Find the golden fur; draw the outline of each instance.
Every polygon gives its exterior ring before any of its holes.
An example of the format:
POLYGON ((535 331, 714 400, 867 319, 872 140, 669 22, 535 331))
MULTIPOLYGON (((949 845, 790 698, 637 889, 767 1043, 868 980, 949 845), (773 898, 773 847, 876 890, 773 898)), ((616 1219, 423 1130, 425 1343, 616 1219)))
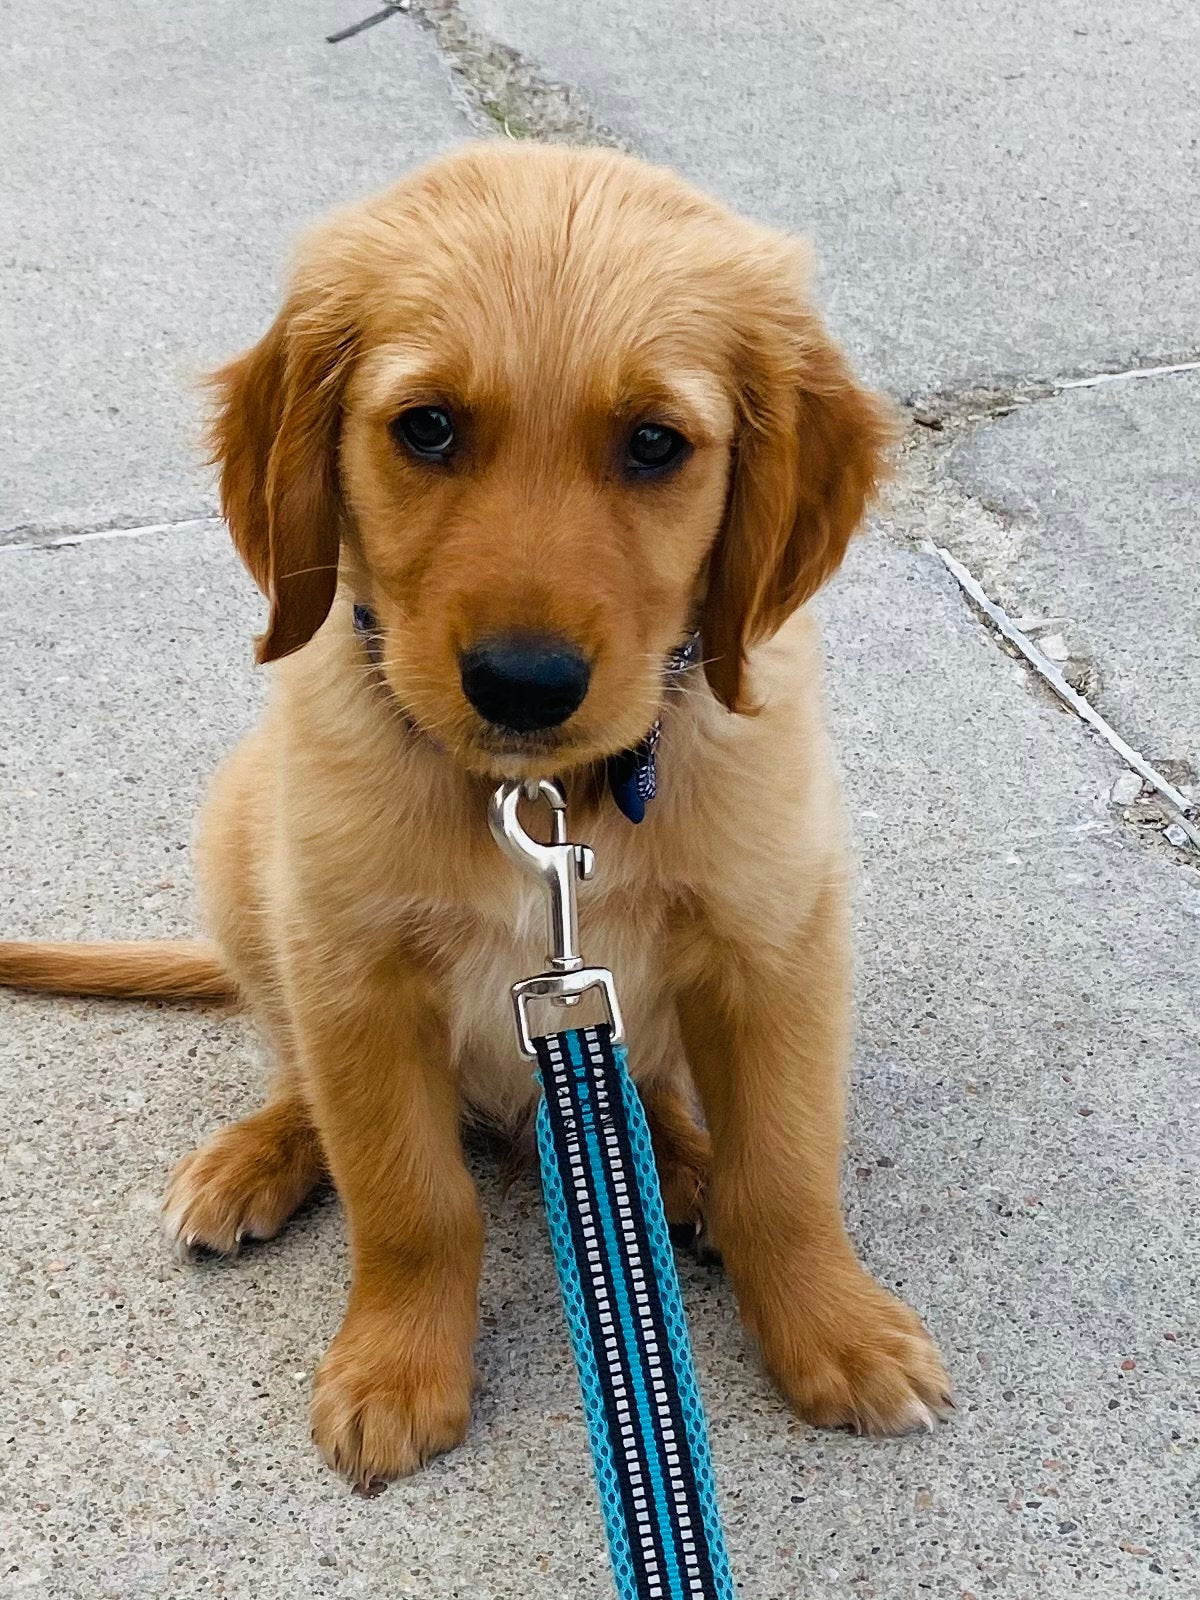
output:
POLYGON ((819 646, 803 603, 838 564, 877 480, 890 425, 880 403, 856 384, 808 303, 806 253, 794 242, 736 218, 671 175, 607 153, 493 145, 459 151, 323 225, 305 243, 283 311, 260 343, 217 374, 213 441, 235 545, 271 604, 259 659, 278 662, 265 718, 217 775, 199 830, 198 871, 215 948, 0 946, 0 978, 12 984, 144 994, 239 992, 272 1040, 278 1067, 265 1109, 216 1135, 175 1170, 165 1200, 166 1228, 182 1247, 233 1251, 243 1235, 271 1236, 328 1169, 346 1206, 354 1273, 346 1319, 316 1375, 312 1429, 328 1461, 357 1481, 402 1474, 461 1439, 468 1425, 483 1222, 459 1142, 463 1111, 506 1126, 527 1116, 534 1087, 514 1048, 505 988, 543 965, 541 901, 488 837, 485 801, 497 777, 555 773, 569 784, 574 833, 594 846, 600 870, 581 898, 584 951, 616 972, 671 1211, 706 1217, 768 1366, 786 1397, 810 1420, 891 1433, 931 1423, 949 1401, 942 1363, 913 1313, 866 1276, 845 1234, 837 1194, 851 1010, 842 822, 819 700, 819 646), (564 635, 592 660, 592 685, 581 707, 556 734, 506 743, 474 713, 459 685, 458 652, 483 635, 512 627, 564 635), (639 738, 662 709, 664 785, 645 824, 635 829, 599 796, 598 763, 639 738), (461 419, 462 449, 449 468, 405 457, 387 427, 403 408, 438 403, 461 419), (692 451, 676 472, 633 483, 617 467, 622 440, 645 418, 685 434, 692 451), (698 616, 706 663, 663 707, 662 661, 698 616), (372 668, 350 623, 353 600, 370 603, 382 627, 381 663, 372 668), (688 1112, 695 1084, 709 1136, 688 1112))

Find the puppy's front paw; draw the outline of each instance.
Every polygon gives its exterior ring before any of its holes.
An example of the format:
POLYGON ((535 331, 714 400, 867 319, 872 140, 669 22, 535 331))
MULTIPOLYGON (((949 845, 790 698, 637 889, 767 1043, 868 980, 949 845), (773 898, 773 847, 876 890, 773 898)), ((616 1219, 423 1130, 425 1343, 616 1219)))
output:
POLYGON ((350 1313, 316 1373, 311 1412, 313 1438, 329 1466, 359 1487, 412 1474, 431 1459, 460 1443, 468 1430, 474 1375, 469 1351, 453 1350, 404 1326, 403 1314, 350 1313))
POLYGON ((244 1237, 263 1240, 273 1237, 323 1177, 323 1159, 319 1140, 304 1111, 297 1102, 279 1101, 218 1132, 179 1163, 172 1174, 163 1203, 162 1225, 180 1260, 190 1259, 199 1249, 222 1255, 235 1255, 244 1237))
POLYGON ((913 1311, 882 1288, 855 1264, 818 1286, 817 1293, 758 1328, 767 1368, 792 1405, 807 1420, 821 1427, 849 1426, 861 1433, 895 1435, 931 1428, 953 1408, 949 1380, 936 1347, 913 1311))

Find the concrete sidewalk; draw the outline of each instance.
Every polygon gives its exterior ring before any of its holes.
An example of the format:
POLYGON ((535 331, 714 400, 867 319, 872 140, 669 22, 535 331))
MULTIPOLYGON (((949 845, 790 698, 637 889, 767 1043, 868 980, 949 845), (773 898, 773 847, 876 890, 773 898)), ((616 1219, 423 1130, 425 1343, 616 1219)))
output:
MULTIPOLYGON (((185 378, 258 333, 271 313, 287 238, 311 215, 489 121, 607 132, 675 161, 744 206, 816 234, 837 327, 879 381, 922 400, 890 502, 820 605, 827 626, 831 697, 859 844, 860 1032, 846 1188, 853 1229, 873 1270, 915 1302, 943 1342, 960 1411, 936 1436, 887 1443, 814 1433, 789 1416, 758 1372, 721 1276, 686 1266, 685 1286, 740 1593, 755 1600, 1045 1600, 1199 1594, 1196 1211, 1200 1199, 1195 974, 1200 968, 1200 872, 1147 795, 1111 801, 1122 766, 995 644, 923 540, 956 550, 1005 604, 1063 639, 1069 670, 1126 736, 1184 785, 1200 760, 1195 451, 1198 379, 1179 373, 1092 389, 1062 389, 1060 379, 1166 356, 1196 360, 1195 58, 1200 21, 1154 4, 1127 27, 1110 4, 1025 8, 1020 25, 976 4, 845 9, 784 0, 736 23, 661 0, 583 12, 569 32, 548 0, 439 2, 334 46, 323 35, 371 10, 306 2, 193 9, 47 6, 10 41, 0 134, 10 155, 0 258, 0 365, 9 411, 0 525, 0 935, 168 935, 192 928, 187 838, 204 779, 253 715, 262 686, 248 662, 261 607, 216 521, 185 378), (59 548, 48 537, 150 522, 162 531, 59 548)), ((178 1267, 157 1238, 157 1202, 168 1165, 214 1126, 254 1105, 261 1063, 248 1026, 216 1011, 0 995, 0 1364, 0 1593, 60 1600, 416 1596, 466 1600, 600 1600, 610 1592, 576 1389, 536 1191, 477 1160, 489 1226, 476 1422, 464 1447, 374 1501, 356 1499, 320 1465, 307 1438, 307 1383, 340 1315, 347 1269, 341 1211, 329 1198, 236 1263, 178 1267)))

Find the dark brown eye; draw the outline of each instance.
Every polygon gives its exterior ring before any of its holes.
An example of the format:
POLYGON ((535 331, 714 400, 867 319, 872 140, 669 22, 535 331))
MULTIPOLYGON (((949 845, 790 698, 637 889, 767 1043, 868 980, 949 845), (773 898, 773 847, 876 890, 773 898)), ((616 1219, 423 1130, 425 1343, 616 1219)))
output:
POLYGON ((634 474, 644 474, 654 472, 669 466, 680 458, 688 447, 685 438, 674 430, 663 426, 646 423, 636 428, 630 437, 627 448, 628 464, 634 474))
POLYGON ((397 416, 388 426, 394 440, 418 456, 430 459, 443 459, 448 455, 455 441, 455 432, 452 418, 447 411, 439 407, 421 406, 408 409, 397 416))

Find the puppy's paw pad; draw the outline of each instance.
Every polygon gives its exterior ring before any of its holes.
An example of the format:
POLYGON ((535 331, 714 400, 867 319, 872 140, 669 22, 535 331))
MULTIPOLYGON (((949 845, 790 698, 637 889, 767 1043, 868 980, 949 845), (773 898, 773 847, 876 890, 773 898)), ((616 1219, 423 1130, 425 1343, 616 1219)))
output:
POLYGON ((313 1440, 330 1467, 351 1481, 359 1493, 376 1492, 380 1483, 410 1475, 463 1440, 469 1425, 473 1378, 470 1362, 440 1359, 435 1348, 422 1348, 410 1337, 399 1350, 397 1322, 393 1317, 387 1326, 348 1321, 320 1365, 314 1383, 311 1417, 313 1440))
POLYGON ((271 1239, 314 1187, 321 1175, 321 1159, 315 1133, 302 1125, 281 1125, 281 1118, 269 1108, 221 1131, 180 1162, 171 1176, 162 1207, 162 1227, 178 1259, 186 1261, 204 1253, 226 1256, 236 1254, 244 1238, 271 1239))

